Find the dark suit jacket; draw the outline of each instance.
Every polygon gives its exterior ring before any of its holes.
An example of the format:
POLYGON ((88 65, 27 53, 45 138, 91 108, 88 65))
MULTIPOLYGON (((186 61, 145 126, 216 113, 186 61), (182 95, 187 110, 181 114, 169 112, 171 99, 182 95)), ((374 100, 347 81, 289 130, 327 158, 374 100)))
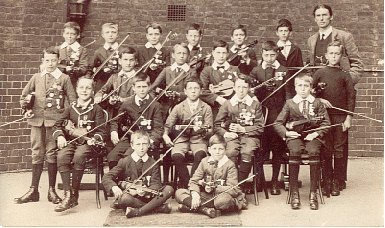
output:
MULTIPOLYGON (((65 66, 64 68, 60 67, 60 70, 64 73, 68 74, 70 76, 72 84, 75 86, 77 81, 79 77, 85 75, 88 69, 88 54, 87 49, 81 46, 79 48, 79 62, 74 65, 79 67, 78 70, 73 70, 71 74, 67 73, 65 69, 65 66)), ((61 49, 59 45, 58 47, 59 51, 59 63, 66 65, 70 62, 70 57, 67 52, 67 48, 65 48, 61 49)))
MULTIPOLYGON (((146 74, 147 72, 147 74, 150 78, 151 83, 153 83, 157 77, 165 67, 170 65, 171 63, 170 56, 170 52, 167 48, 163 47, 159 50, 162 52, 162 61, 166 62, 165 66, 158 67, 157 69, 153 70, 152 70, 148 67, 146 74)), ((146 63, 152 58, 156 51, 156 49, 154 48, 147 48, 143 46, 139 48, 138 47, 139 65, 141 66, 146 63)))

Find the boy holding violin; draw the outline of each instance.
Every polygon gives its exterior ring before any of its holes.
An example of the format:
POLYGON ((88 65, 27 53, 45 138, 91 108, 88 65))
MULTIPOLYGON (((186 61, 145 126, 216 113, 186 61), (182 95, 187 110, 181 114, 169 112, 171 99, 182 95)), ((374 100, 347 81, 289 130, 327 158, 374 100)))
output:
MULTIPOLYGON (((266 122, 266 125, 272 124, 282 109, 286 99, 290 99, 290 94, 287 89, 288 83, 283 87, 278 90, 276 89, 286 81, 287 77, 287 69, 277 61, 278 52, 280 50, 273 41, 267 41, 262 44, 262 63, 258 66, 254 68, 250 74, 250 76, 265 85, 255 90, 254 92, 259 101, 261 101, 268 110, 268 114, 266 122)), ((278 178, 280 170, 282 156, 287 147, 283 141, 274 130, 273 125, 265 128, 263 136, 263 150, 269 154, 272 150, 273 158, 272 156, 273 169, 271 195, 280 195, 280 190, 278 186, 278 178)))
POLYGON ((201 29, 199 24, 193 23, 189 25, 187 29, 186 38, 188 42, 188 48, 190 53, 189 55, 190 67, 194 68, 199 76, 203 69, 207 60, 207 55, 205 58, 204 55, 203 50, 201 46, 200 47, 200 43, 202 39, 202 29, 201 29))
POLYGON ((230 50, 228 57, 228 61, 232 66, 236 66, 239 68, 240 72, 246 75, 249 75, 253 68, 258 65, 257 58, 256 54, 252 48, 257 42, 256 40, 253 44, 247 45, 245 43, 247 40, 247 31, 245 26, 240 24, 232 28, 231 39, 234 43, 230 50))
POLYGON ((310 193, 309 197, 311 210, 318 210, 317 188, 320 176, 320 151, 321 147, 324 142, 323 138, 328 129, 326 127, 330 125, 329 117, 325 106, 319 98, 315 98, 310 93, 313 83, 312 77, 307 74, 301 73, 295 79, 295 86, 296 94, 293 99, 287 100, 282 110, 276 119, 274 128, 281 138, 285 139, 288 148, 290 152, 289 165, 290 190, 291 204, 292 209, 300 209, 300 202, 298 186, 298 181, 299 167, 301 160, 301 154, 305 153, 309 153, 310 173, 310 193))
POLYGON ((191 171, 191 176, 193 175, 200 162, 207 155, 207 146, 206 135, 210 133, 213 125, 213 120, 211 107, 200 99, 199 98, 202 88, 202 84, 197 77, 193 78, 191 77, 184 82, 184 92, 187 97, 184 101, 174 107, 167 119, 165 125, 165 130, 163 136, 166 145, 170 146, 174 146, 171 152, 171 157, 175 164, 175 167, 179 176, 179 182, 182 188, 187 188, 190 177, 185 160, 185 156, 188 151, 191 150, 194 156, 194 160, 191 171), (178 130, 181 130, 185 127, 190 127, 193 129, 187 129, 184 135, 178 138, 174 144, 169 135, 172 134, 176 136, 178 130), (193 117, 194 119, 190 126, 186 125, 190 122, 193 117))

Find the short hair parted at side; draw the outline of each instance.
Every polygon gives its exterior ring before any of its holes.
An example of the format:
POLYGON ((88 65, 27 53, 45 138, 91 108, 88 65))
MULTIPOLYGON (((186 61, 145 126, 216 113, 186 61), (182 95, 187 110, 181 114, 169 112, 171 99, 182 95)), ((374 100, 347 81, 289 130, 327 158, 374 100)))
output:
POLYGON ((71 28, 75 30, 78 36, 80 33, 80 25, 79 27, 78 23, 74 22, 68 22, 64 24, 63 27, 63 33, 66 28, 71 28))
POLYGON ((145 131, 141 129, 137 130, 131 135, 131 144, 134 144, 134 142, 136 139, 140 139, 144 137, 146 137, 147 138, 149 143, 150 143, 150 139, 149 134, 145 131))
POLYGON ((57 47, 51 46, 49 47, 48 47, 44 49, 43 50, 43 56, 44 58, 44 54, 55 54, 59 59, 59 49, 57 47))
POLYGON ((94 89, 95 88, 95 84, 96 84, 92 77, 89 75, 86 75, 82 76, 78 79, 76 83, 76 87, 77 87, 80 81, 80 80, 85 79, 91 80, 92 82, 92 88, 94 89))
POLYGON ((280 19, 278 22, 276 29, 277 30, 281 27, 287 27, 290 32, 292 31, 292 25, 290 21, 286 19, 280 19))
POLYGON ((137 85, 136 84, 136 82, 145 81, 150 87, 151 83, 150 78, 148 75, 141 73, 139 73, 133 77, 133 86, 137 85))
POLYGON ((162 33, 162 28, 160 24, 158 23, 154 22, 149 24, 146 26, 146 33, 148 33, 149 28, 158 29, 161 35, 162 33))
POLYGON ((228 43, 222 40, 218 40, 220 41, 214 41, 213 44, 213 50, 214 50, 219 47, 223 47, 226 48, 227 51, 229 51, 229 45, 227 44, 228 43))
POLYGON ((265 51, 272 51, 279 52, 277 51, 281 50, 276 44, 275 42, 271 41, 266 41, 262 43, 262 47, 261 48, 262 52, 265 51))
POLYGON ((196 76, 191 76, 193 77, 189 77, 185 80, 184 85, 185 90, 187 88, 187 84, 190 82, 193 82, 198 83, 199 86, 202 90, 203 85, 200 79, 201 78, 199 78, 196 76))
POLYGON ((340 47, 340 53, 343 54, 345 53, 345 49, 341 42, 337 39, 333 41, 328 44, 327 49, 330 47, 335 47, 333 46, 337 47, 340 47))
POLYGON ((305 73, 301 73, 299 74, 295 77, 294 84, 296 85, 298 80, 302 80, 306 82, 309 82, 312 87, 313 83, 313 78, 309 75, 311 74, 305 73))
POLYGON ((210 137, 209 142, 209 147, 213 146, 215 144, 220 144, 224 145, 225 149, 227 144, 223 136, 218 134, 214 134, 214 135, 210 137))
POLYGON ((180 43, 178 43, 174 45, 173 49, 173 53, 175 53, 177 47, 181 47, 186 49, 187 51, 188 56, 190 53, 190 51, 187 44, 182 42, 180 43))
POLYGON ((332 8, 328 5, 324 4, 319 4, 316 6, 315 7, 313 11, 313 16, 315 16, 316 9, 317 10, 323 8, 327 9, 329 12, 330 16, 333 16, 332 8))
POLYGON ((245 74, 241 73, 240 73, 238 77, 235 79, 234 84, 235 86, 235 84, 238 80, 242 80, 249 85, 250 88, 252 84, 254 79, 251 77, 245 74))
POLYGON ((233 26, 231 32, 231 36, 233 36, 234 32, 234 31, 239 29, 243 31, 246 37, 247 35, 247 30, 245 26, 240 24, 236 24, 238 25, 233 26))
POLYGON ((133 54, 135 58, 136 61, 139 61, 139 57, 137 51, 132 47, 124 47, 126 48, 122 48, 119 52, 119 58, 122 58, 123 54, 133 54))
POLYGON ((202 31, 199 24, 193 23, 191 23, 188 27, 186 33, 187 35, 189 30, 194 30, 198 31, 200 35, 202 35, 202 31))
POLYGON ((109 22, 108 23, 104 23, 102 26, 101 32, 103 33, 105 29, 110 28, 114 29, 118 31, 118 25, 117 23, 109 22))

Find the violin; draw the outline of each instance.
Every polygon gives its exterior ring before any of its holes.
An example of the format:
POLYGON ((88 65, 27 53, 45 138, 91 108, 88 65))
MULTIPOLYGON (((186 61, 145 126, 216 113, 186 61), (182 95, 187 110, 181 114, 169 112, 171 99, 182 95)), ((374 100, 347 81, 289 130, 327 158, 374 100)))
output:
MULTIPOLYGON (((174 100, 180 101, 181 93, 180 93, 176 91, 169 91, 167 90, 165 94, 167 98, 174 100)), ((155 89, 155 93, 158 95, 160 94, 165 90, 158 87, 155 89)))
MULTIPOLYGON (((85 143, 86 141, 93 140, 92 138, 85 136, 91 128, 91 124, 95 121, 84 121, 84 125, 85 124, 88 126, 85 128, 79 128, 75 127, 75 124, 70 120, 66 120, 63 125, 69 136, 76 138, 80 137, 77 141, 80 145, 85 143)), ((95 146, 105 146, 105 143, 101 141, 95 140, 94 141, 95 146)))
MULTIPOLYGON (((109 99, 102 99, 102 101, 98 103, 99 106, 106 110, 110 107, 113 106, 117 108, 122 104, 122 100, 120 98, 117 94, 113 94, 109 96, 109 99)), ((107 96, 106 94, 105 97, 107 96)))
POLYGON ((143 180, 140 180, 135 183, 133 181, 129 180, 125 181, 119 181, 117 185, 126 191, 129 191, 130 189, 135 190, 140 190, 151 195, 158 196, 162 196, 163 194, 162 192, 150 189, 147 187, 143 180))
POLYGON ((223 97, 228 97, 232 95, 233 93, 234 83, 235 85, 234 81, 230 80, 231 79, 227 79, 221 82, 217 85, 210 84, 209 87, 209 89, 212 93, 217 94, 223 97))
POLYGON ((267 80, 261 83, 257 80, 255 79, 254 83, 252 84, 258 84, 258 85, 251 87, 250 90, 251 93, 255 93, 256 91, 264 86, 273 86, 276 84, 273 82, 277 81, 281 81, 284 80, 285 72, 276 72, 274 77, 267 80))
POLYGON ((313 88, 311 92, 314 94, 318 95, 322 93, 324 89, 325 91, 327 84, 328 83, 323 82, 319 82, 315 88, 313 88))
POLYGON ((29 110, 32 110, 35 102, 35 92, 33 92, 29 94, 25 97, 24 102, 25 100, 25 105, 22 109, 23 111, 22 115, 23 114, 29 110))
POLYGON ((211 129, 211 126, 209 126, 205 124, 203 124, 203 118, 201 115, 197 115, 195 116, 194 116, 192 124, 190 124, 174 125, 171 129, 172 135, 177 135, 181 133, 179 132, 185 131, 185 133, 189 135, 194 134, 205 134, 207 130, 211 129), (199 127, 201 129, 197 132, 193 132, 192 129, 195 127, 199 127), (190 131, 187 131, 188 130, 190 131))
MULTIPOLYGON (((249 44, 244 47, 239 49, 236 54, 231 57, 226 61, 230 62, 233 61, 233 60, 240 55, 237 54, 243 51, 247 51, 249 48, 253 48, 253 47, 258 44, 258 40, 257 39, 255 40, 250 44, 249 44)), ((247 60, 243 59, 242 58, 241 63, 243 63, 247 60)))

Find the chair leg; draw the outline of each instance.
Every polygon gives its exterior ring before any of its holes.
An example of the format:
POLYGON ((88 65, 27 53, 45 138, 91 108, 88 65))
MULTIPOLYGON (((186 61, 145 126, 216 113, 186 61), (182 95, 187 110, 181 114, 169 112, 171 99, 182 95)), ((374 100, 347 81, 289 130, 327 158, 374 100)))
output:
POLYGON ((100 209, 101 207, 100 200, 100 196, 99 191, 100 191, 99 187, 100 181, 100 169, 99 171, 100 167, 100 158, 98 158, 100 157, 96 158, 96 164, 95 181, 96 196, 96 200, 97 208, 100 209))
POLYGON ((321 204, 325 204, 324 198, 322 192, 321 180, 320 182, 319 180, 318 185, 319 183, 318 189, 320 197, 321 204))
MULTIPOLYGON (((100 165, 100 179, 102 179, 104 175, 104 169, 103 158, 101 158, 100 165)), ((103 191, 105 200, 107 201, 108 199, 108 195, 106 190, 103 185, 103 191)))
POLYGON ((267 186, 265 177, 264 172, 264 168, 263 164, 264 163, 260 164, 260 175, 262 183, 263 189, 265 194, 265 198, 268 199, 269 199, 269 196, 267 186))
POLYGON ((291 202, 291 191, 289 187, 287 198, 286 201, 287 204, 290 204, 291 202))
POLYGON ((257 187, 260 173, 258 172, 257 168, 257 164, 255 156, 253 158, 253 173, 257 175, 255 177, 254 175, 253 181, 253 185, 254 195, 255 205, 258 206, 259 204, 258 192, 257 187))

